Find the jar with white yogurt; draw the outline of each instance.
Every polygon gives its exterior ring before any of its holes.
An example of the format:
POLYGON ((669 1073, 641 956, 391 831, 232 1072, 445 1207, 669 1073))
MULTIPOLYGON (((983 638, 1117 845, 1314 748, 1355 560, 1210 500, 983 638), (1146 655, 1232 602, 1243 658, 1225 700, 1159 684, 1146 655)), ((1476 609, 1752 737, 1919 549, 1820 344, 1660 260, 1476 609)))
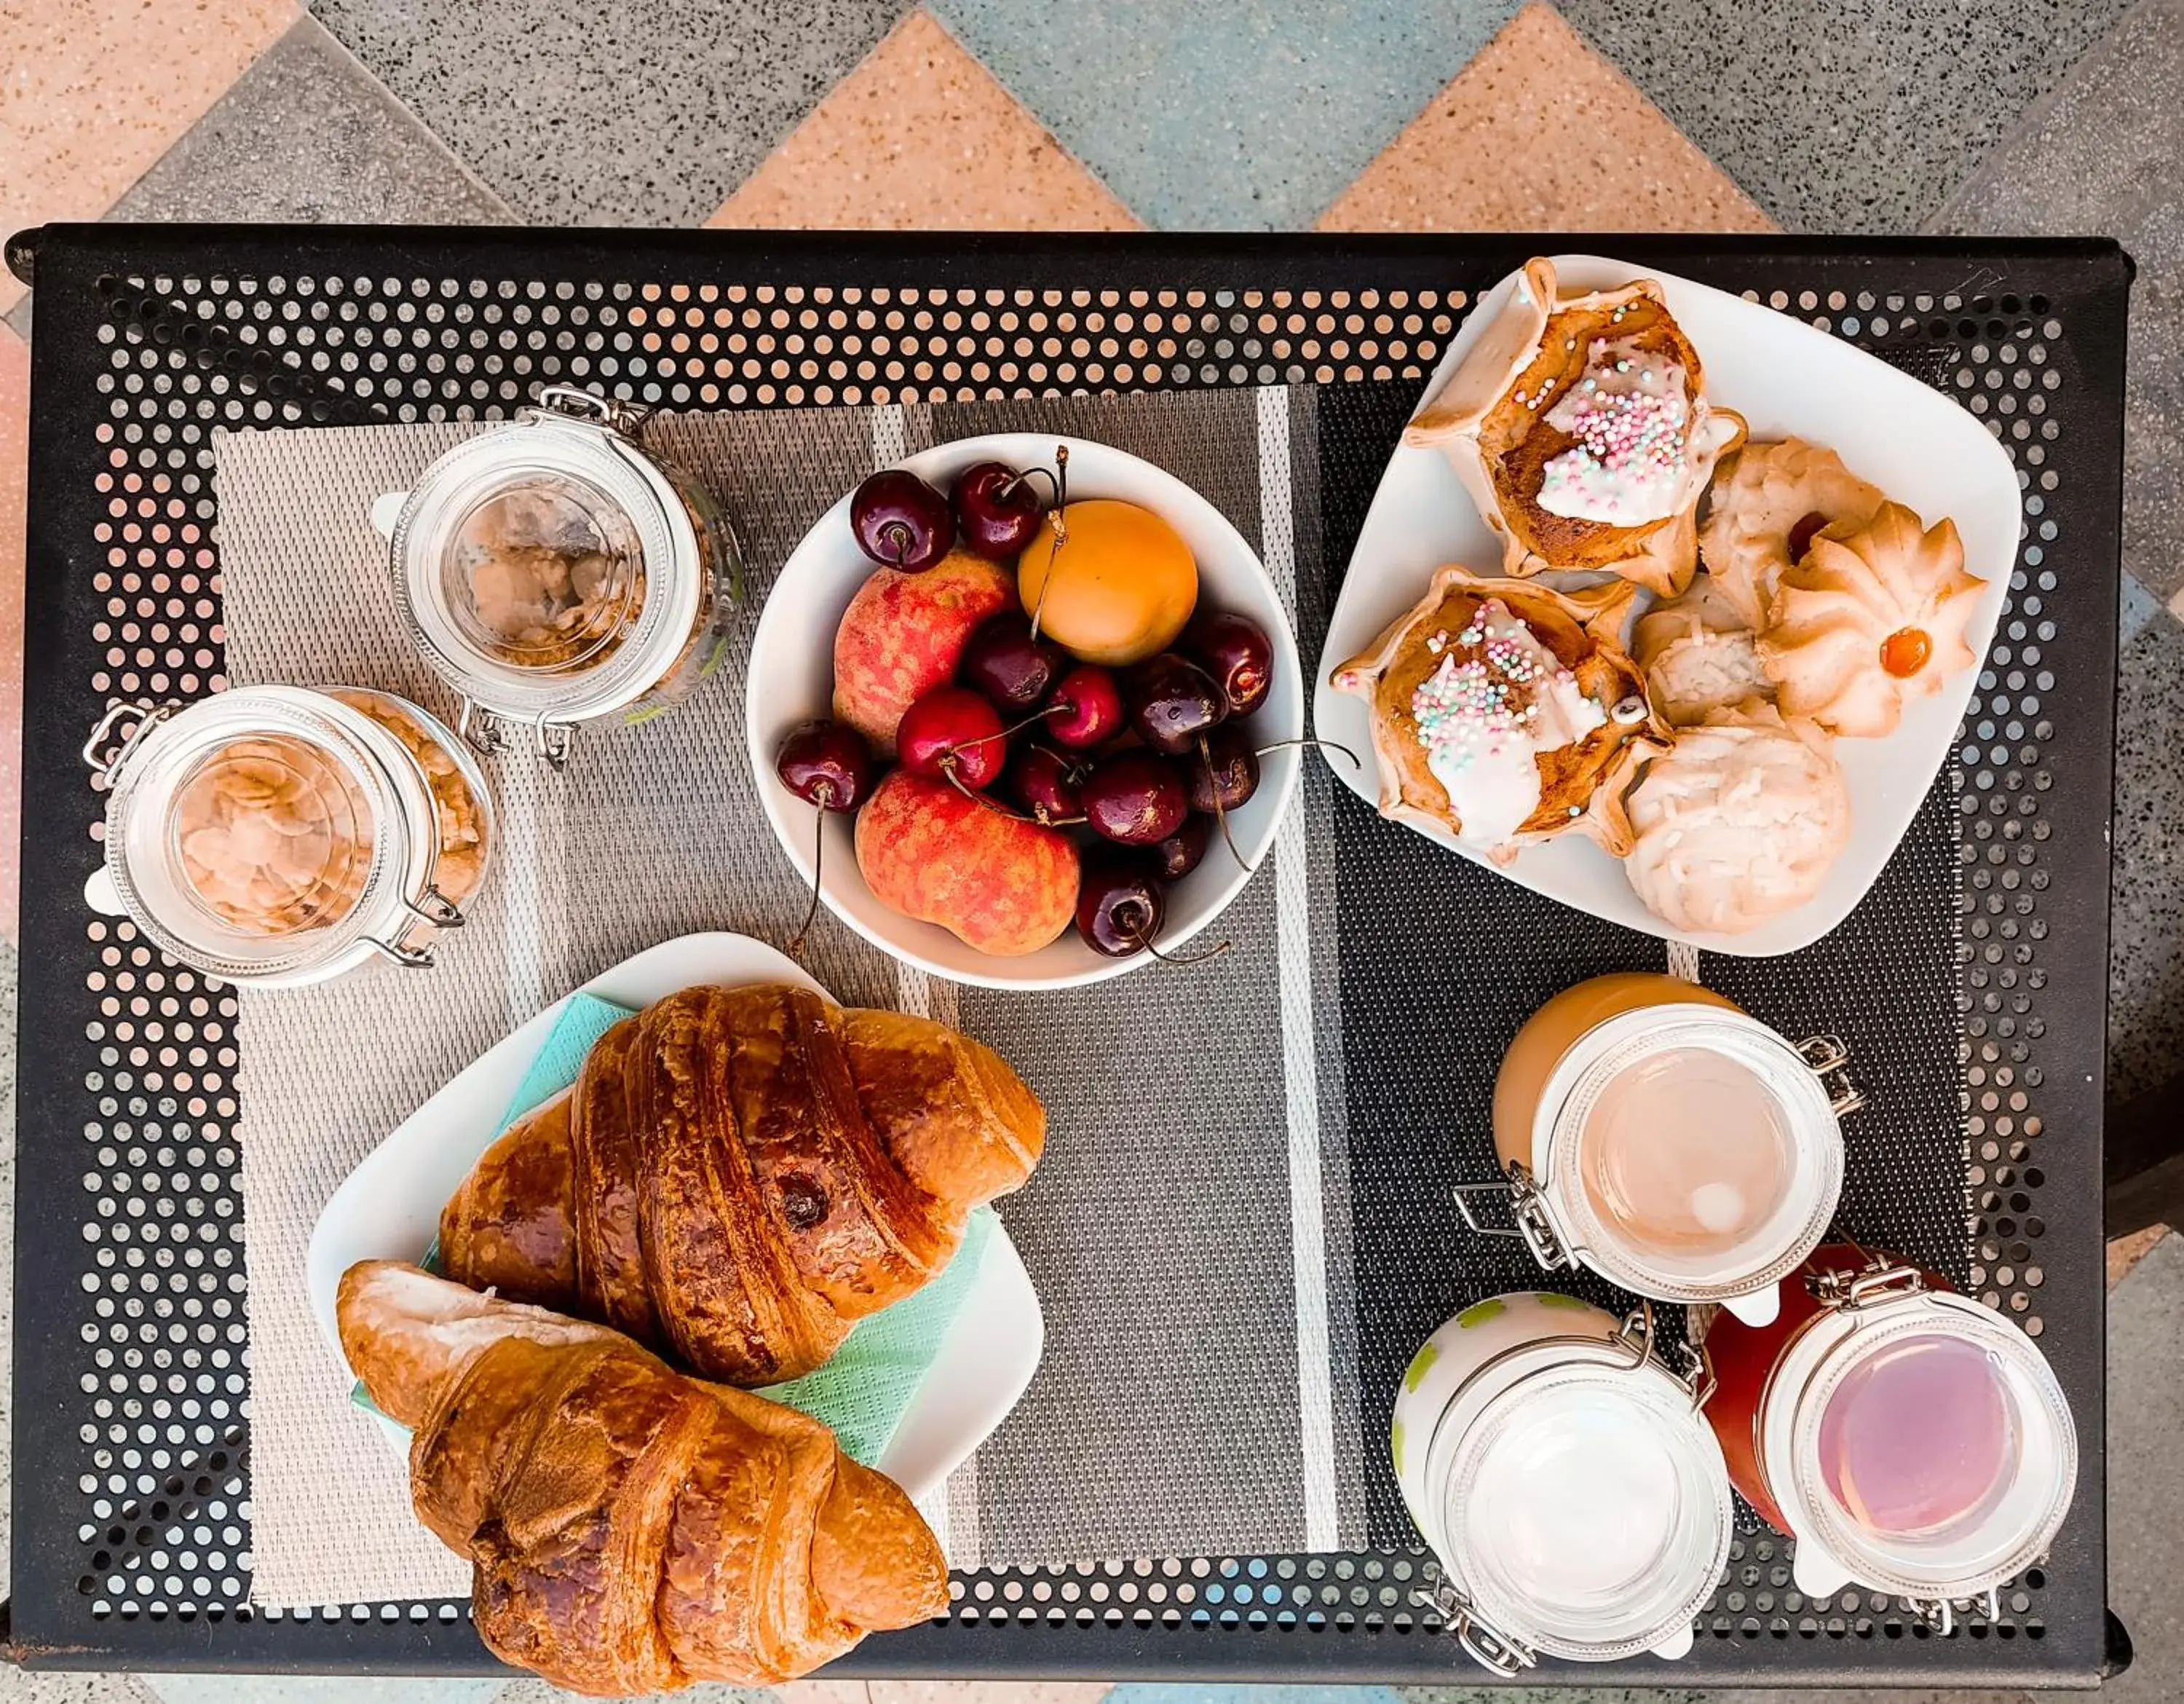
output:
POLYGON ((1498 1071, 1492 1115, 1501 1178, 1457 1189, 1458 1212, 1476 1232, 1521 1237, 1545 1271, 1585 1265, 1638 1296, 1688 1304, 1717 1303, 1757 1323, 1774 1316, 1776 1283, 1818 1245, 1836 1210, 1845 1164, 1840 1119, 1863 1103, 1844 1075, 1847 1061, 1840 1043, 1824 1036, 1793 1043, 1713 991, 1665 975, 1630 972, 1591 980, 1552 998, 1518 1032, 1498 1071), (1506 1194, 1514 1223, 1490 1226, 1476 1213, 1474 1196, 1506 1194))
POLYGON ((1417 1352, 1400 1383, 1390 1430, 1393 1464, 1406 1506, 1442 1570, 1435 1588, 1422 1595, 1471 1657, 1496 1673, 1514 1678, 1534 1666, 1541 1652, 1578 1661, 1612 1661, 1647 1651, 1674 1659, 1691 1648, 1693 1621, 1715 1589, 1728 1560, 1734 1506, 1722 1452, 1700 1411, 1707 1395, 1694 1357, 1674 1367, 1652 1338, 1650 1310, 1625 1321, 1568 1295, 1522 1292, 1481 1300, 1443 1324, 1417 1352))

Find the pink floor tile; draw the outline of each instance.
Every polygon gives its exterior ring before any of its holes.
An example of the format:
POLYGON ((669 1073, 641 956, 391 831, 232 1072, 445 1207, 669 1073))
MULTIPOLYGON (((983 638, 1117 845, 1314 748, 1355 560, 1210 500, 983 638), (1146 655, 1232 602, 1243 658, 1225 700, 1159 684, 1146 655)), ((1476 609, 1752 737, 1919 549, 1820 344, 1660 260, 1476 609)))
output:
POLYGON ((909 16, 829 94, 706 223, 714 226, 894 229, 1132 229, 1139 224, 1128 208, 1060 145, 1001 85, 922 10, 909 16))
MULTIPOLYGON (((53 220, 94 220, 178 138, 300 14, 293 0, 33 0, 20 4, 0 4, 0 234, 53 220)), ((12 277, 0 271, 0 313, 14 305, 24 289, 12 277)))
POLYGON ((1533 0, 1450 83, 1317 221, 1323 230, 1766 231, 1773 228, 1766 215, 1619 72, 1593 50, 1546 4, 1533 0))
POLYGON ((25 536, 29 361, 27 347, 12 330, 0 323, 0 933, 11 941, 17 938, 25 566, 25 536))

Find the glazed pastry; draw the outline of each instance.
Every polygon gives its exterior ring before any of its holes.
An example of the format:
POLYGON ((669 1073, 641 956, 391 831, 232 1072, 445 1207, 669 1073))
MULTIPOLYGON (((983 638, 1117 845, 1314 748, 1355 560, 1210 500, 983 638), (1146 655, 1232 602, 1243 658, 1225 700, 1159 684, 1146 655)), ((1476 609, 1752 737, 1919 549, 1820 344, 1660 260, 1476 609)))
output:
POLYGON ((442 1213, 441 1270, 460 1283, 609 1324, 707 1377, 754 1386, 796 1377, 824 1363, 858 1320, 911 1293, 943 1270, 959 1246, 971 1208, 1022 1184, 1043 1149, 1045 1116, 1039 1101, 997 1054, 937 1022, 890 1012, 840 1008, 799 987, 760 986, 686 989, 614 1025, 593 1048, 573 1087, 517 1122, 486 1151, 442 1213))
POLYGON ((822 1422, 752 1394, 682 1377, 616 1332, 469 1291, 402 1262, 363 1261, 343 1273, 336 1305, 343 1353, 378 1409, 413 1432, 410 1461, 414 1509, 436 1537, 474 1563, 474 1624, 493 1653, 560 1686, 603 1697, 649 1695, 709 1680, 765 1687, 807 1673, 855 1646, 867 1631, 905 1628, 943 1612, 949 1603, 945 1561, 933 1535, 899 1486, 845 1457, 822 1422))
POLYGON ((1634 740, 1665 744, 1666 729, 1649 711, 1639 672, 1618 644, 1635 590, 1614 581, 1568 596, 1518 581, 1480 578, 1452 565, 1438 570, 1424 598, 1379 635, 1372 649, 1335 668, 1330 684, 1370 701, 1373 736, 1381 774, 1380 813, 1395 820, 1440 826, 1502 862, 1524 844, 1577 829, 1621 852, 1590 807, 1608 765, 1634 740))
POLYGON ((1715 483, 1707 521, 1699 533, 1699 549, 1706 568, 1749 629, 1764 628, 1781 574, 1803 557, 1814 536, 1823 532, 1835 538, 1867 525, 1885 499, 1881 490, 1853 475, 1834 450, 1791 439, 1744 447, 1727 475, 1715 483))
POLYGON ((1713 710, 1733 707, 1755 697, 1770 701, 1774 688, 1759 663, 1754 632, 1711 574, 1702 574, 1681 597, 1659 604, 1636 622, 1633 634, 1632 658, 1644 672, 1650 701, 1669 723, 1680 727, 1698 723, 1713 710))
POLYGON ((1957 528, 1948 518, 1925 529, 1914 511, 1886 502, 1866 526, 1836 539, 1824 534, 1814 539, 1803 561, 1783 575, 1758 644, 1759 656, 1786 715, 1809 717, 1840 735, 1885 735, 1898 725, 1904 699, 1937 693, 1947 677, 1976 661, 1964 635, 1977 610, 1984 582, 1966 571, 1957 528))
POLYGON ((1671 750, 1647 763, 1623 802, 1633 838, 1624 867, 1635 891, 1647 908, 1680 930, 1736 935, 1814 898, 1849 839, 1850 796, 1824 733, 1808 722, 1786 721, 1773 707, 1756 702, 1739 709, 1712 712, 1701 724, 1679 730, 1671 750))
POLYGON ((1667 310, 1660 285, 1643 278, 1616 290, 1559 296, 1552 263, 1540 258, 1528 263, 1513 296, 1436 396, 1406 428, 1406 443, 1441 448, 1504 548, 1504 573, 1522 577, 1550 569, 1607 569, 1665 596, 1688 585, 1696 562, 1696 511, 1718 459, 1744 439, 1742 418, 1706 401, 1699 356, 1667 310))

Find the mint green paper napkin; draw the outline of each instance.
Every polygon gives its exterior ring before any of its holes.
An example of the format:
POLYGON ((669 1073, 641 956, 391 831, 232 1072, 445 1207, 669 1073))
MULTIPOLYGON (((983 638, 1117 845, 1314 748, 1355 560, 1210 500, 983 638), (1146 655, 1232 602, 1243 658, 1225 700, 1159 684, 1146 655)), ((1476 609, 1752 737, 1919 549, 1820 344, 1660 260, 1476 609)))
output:
MULTIPOLYGON (((990 1208, 972 1211, 959 1252, 938 1277, 905 1299, 858 1322, 828 1364, 811 1373, 757 1393, 827 1423, 844 1451, 863 1465, 876 1466, 914 1399, 974 1282, 998 1221, 990 1208)), ((572 994, 511 1099, 502 1129, 573 1083, 594 1042, 630 1013, 628 1009, 582 993, 572 994)), ((361 1406, 371 1407, 359 1384, 355 1395, 361 1406)), ((425 1264, 433 1265, 437 1241, 425 1264)))

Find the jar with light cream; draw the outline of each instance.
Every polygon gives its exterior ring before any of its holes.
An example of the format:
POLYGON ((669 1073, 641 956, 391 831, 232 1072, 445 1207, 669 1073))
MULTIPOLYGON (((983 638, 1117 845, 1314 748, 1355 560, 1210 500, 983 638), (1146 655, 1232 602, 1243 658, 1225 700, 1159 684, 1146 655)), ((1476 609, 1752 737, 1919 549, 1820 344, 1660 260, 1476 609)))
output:
POLYGON ((1649 1310, 1622 1319, 1568 1295, 1527 1292, 1485 1298, 1440 1326, 1409 1362, 1396 1396, 1389 1436, 1393 1467, 1407 1511, 1440 1565, 1440 1580, 1418 1595, 1473 1659, 1505 1678, 1524 1674, 1543 1654, 1578 1661, 1612 1661, 1647 1652, 1674 1660, 1691 1649, 1694 1618, 1716 1589, 1730 1555, 1734 1504, 1721 1450, 1701 1412, 1708 1395, 1696 1357, 1655 1344, 1649 1310))
POLYGON ((1844 1168, 1840 1118, 1862 1103, 1844 1075, 1847 1062, 1840 1044, 1823 1036, 1793 1043, 1715 992, 1665 975, 1628 972, 1588 980, 1551 999, 1518 1032, 1497 1074, 1493 1115, 1499 1179, 1457 1187, 1458 1211, 1475 1232, 1522 1237, 1545 1270, 1585 1265, 1635 1294, 1668 1302, 1719 1304, 1748 1318, 1770 1316, 1776 1283, 1818 1244, 1836 1211, 1844 1168), (1489 1193, 1507 1196, 1513 1224, 1487 1224, 1473 1199, 1489 1193))
POLYGON ((416 704, 376 689, 268 685, 237 689, 181 707, 126 702, 113 707, 94 730, 83 755, 108 788, 103 863, 86 890, 94 910, 128 917, 161 953, 223 980, 279 987, 320 982, 377 960, 422 969, 434 964, 440 936, 461 926, 486 878, 496 835, 493 799, 481 768, 453 731, 416 704))
POLYGON ((408 633, 428 663, 463 699, 459 729, 488 752, 524 744, 555 767, 568 762, 580 728, 640 724, 688 696, 717 665, 741 582, 741 555, 720 506, 693 476, 638 440, 647 411, 572 387, 547 387, 534 406, 456 446, 428 467, 410 490, 384 494, 371 506, 372 523, 387 538, 393 588, 408 633))

